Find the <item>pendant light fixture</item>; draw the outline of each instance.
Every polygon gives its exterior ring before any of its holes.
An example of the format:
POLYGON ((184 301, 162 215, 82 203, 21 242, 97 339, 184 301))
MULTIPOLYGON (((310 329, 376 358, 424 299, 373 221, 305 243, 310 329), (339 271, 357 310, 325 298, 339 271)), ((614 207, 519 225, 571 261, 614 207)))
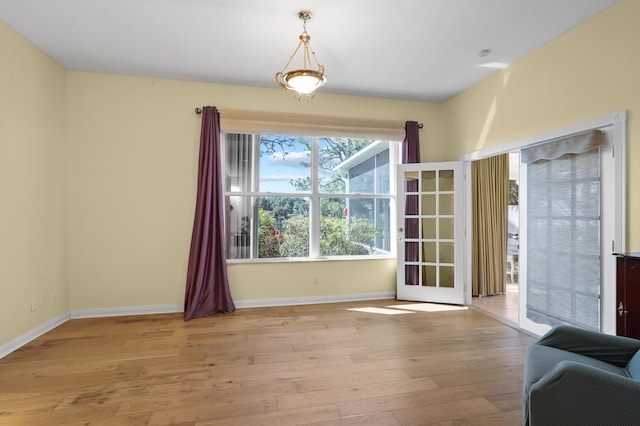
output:
POLYGON ((282 71, 276 73, 275 78, 277 83, 283 88, 297 92, 296 98, 307 97, 311 97, 314 91, 326 83, 327 79, 324 73, 324 66, 320 64, 313 49, 309 43, 310 37, 306 30, 306 23, 311 17, 311 11, 303 10, 298 13, 298 17, 303 20, 303 32, 299 37, 299 42, 282 71), (302 68, 298 68, 286 71, 299 50, 302 50, 302 68), (317 69, 311 69, 311 58, 315 61, 317 69))

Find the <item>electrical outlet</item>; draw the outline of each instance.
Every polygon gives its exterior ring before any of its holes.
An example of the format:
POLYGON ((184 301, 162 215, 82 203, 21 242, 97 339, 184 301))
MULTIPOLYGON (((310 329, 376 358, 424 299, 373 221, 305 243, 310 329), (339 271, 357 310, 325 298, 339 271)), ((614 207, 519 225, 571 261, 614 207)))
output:
POLYGON ((53 291, 51 295, 51 302, 54 303, 57 301, 57 295, 55 291, 53 291))
POLYGON ((318 276, 314 276, 313 279, 313 285, 319 285, 319 280, 318 276))
POLYGON ((37 311, 38 307, 37 305, 37 301, 36 300, 32 300, 31 305, 31 312, 33 312, 37 311))

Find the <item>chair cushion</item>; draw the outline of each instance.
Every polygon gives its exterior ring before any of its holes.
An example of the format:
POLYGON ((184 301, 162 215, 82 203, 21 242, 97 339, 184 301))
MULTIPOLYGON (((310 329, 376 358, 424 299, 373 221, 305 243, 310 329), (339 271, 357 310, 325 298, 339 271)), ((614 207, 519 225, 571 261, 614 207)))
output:
POLYGON ((629 376, 630 377, 636 380, 640 380, 640 351, 638 351, 631 359, 627 365, 626 370, 629 376))

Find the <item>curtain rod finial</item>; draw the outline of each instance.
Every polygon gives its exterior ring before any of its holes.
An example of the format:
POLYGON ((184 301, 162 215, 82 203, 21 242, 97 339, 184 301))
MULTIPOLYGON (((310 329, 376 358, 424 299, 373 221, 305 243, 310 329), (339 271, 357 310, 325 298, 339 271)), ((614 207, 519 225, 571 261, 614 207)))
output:
POLYGON ((197 114, 201 114, 203 111, 201 107, 196 107, 195 109, 195 113, 197 114))

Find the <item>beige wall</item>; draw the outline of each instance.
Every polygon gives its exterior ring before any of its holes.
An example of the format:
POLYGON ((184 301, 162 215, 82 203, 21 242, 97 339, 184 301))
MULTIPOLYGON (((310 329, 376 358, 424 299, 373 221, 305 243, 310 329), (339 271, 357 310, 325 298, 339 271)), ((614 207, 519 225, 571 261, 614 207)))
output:
POLYGON ((623 0, 615 5, 515 63, 510 67, 487 79, 445 103, 443 107, 447 118, 448 140, 458 145, 457 154, 463 154, 557 129, 624 110, 628 110, 627 157, 627 250, 640 251, 640 224, 634 219, 640 215, 640 169, 634 165, 640 163, 640 74, 640 57, 638 53, 640 0, 623 0))
MULTIPOLYGON (((631 219, 640 213, 639 169, 632 167, 640 158, 636 140, 640 132, 640 77, 636 41, 640 39, 640 28, 633 19, 640 15, 640 1, 625 0, 444 104, 436 104, 332 95, 320 92, 311 103, 298 103, 283 89, 264 89, 69 71, 65 71, 0 22, 0 51, 5 59, 0 70, 0 284, 1 345, 69 310, 182 304, 195 196, 195 184, 200 118, 192 112, 196 106, 209 105, 232 109, 270 110, 422 122, 422 161, 449 161, 466 153, 628 109, 628 214, 631 219), (38 312, 30 312, 31 300, 38 301, 38 312)), ((232 294, 237 301, 386 292, 394 290, 395 268, 394 260, 366 260, 354 262, 327 261, 229 265, 232 294)), ((640 250, 640 225, 628 220, 628 249, 640 250)))
POLYGON ((5 343, 69 310, 66 261, 65 164, 65 70, 0 21, 0 147, 0 344, 5 343), (37 311, 31 312, 31 302, 36 302, 37 311))
MULTIPOLYGON (((196 106, 214 105, 220 108, 266 110, 397 120, 401 124, 408 119, 420 121, 426 125, 422 135, 427 145, 436 147, 443 132, 439 104, 341 96, 320 93, 309 103, 295 101, 290 93, 277 88, 265 89, 68 71, 68 154, 69 280, 72 310, 137 306, 174 305, 183 303, 185 279, 194 208, 198 148, 201 118, 193 112, 196 106)), ((366 260, 355 262, 333 261, 232 264, 228 267, 232 295, 237 302, 258 300, 391 292, 395 290, 395 260, 366 260)), ((446 154, 434 147, 422 156, 426 160, 440 160, 446 154)))

